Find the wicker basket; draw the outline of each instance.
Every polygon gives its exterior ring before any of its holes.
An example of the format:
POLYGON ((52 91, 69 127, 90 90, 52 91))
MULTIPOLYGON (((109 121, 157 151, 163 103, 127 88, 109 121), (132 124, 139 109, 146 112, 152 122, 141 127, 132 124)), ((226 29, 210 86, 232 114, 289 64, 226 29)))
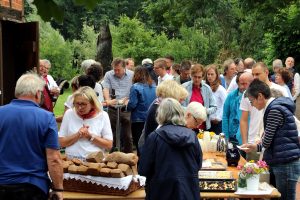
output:
POLYGON ((141 188, 139 182, 136 182, 132 181, 127 189, 128 190, 124 190, 116 188, 110 188, 106 186, 98 185, 95 183, 86 183, 88 182, 72 179, 64 179, 63 183, 65 192, 66 191, 78 192, 87 193, 94 193, 99 194, 108 195, 125 196, 141 188))

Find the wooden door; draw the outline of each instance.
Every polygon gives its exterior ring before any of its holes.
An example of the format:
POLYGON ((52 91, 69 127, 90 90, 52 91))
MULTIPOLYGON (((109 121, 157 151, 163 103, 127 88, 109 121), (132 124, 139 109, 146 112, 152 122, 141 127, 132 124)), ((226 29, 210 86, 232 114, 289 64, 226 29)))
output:
POLYGON ((16 81, 24 72, 38 68, 39 56, 39 39, 38 22, 20 23, 15 22, 11 21, 6 21, 2 20, 0 23, 0 51, 0 88, 1 92, 0 97, 0 103, 1 105, 9 103, 14 97, 14 92, 16 81))

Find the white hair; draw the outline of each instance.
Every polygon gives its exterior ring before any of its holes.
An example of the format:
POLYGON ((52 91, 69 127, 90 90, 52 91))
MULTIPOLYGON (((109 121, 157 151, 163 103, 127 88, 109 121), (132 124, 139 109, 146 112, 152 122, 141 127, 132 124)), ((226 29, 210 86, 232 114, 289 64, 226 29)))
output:
POLYGON ((189 103, 189 104, 186 109, 186 113, 190 113, 191 115, 197 119, 202 119, 200 120, 206 121, 207 117, 207 113, 205 108, 201 103, 197 102, 193 102, 189 103))
POLYGON ((170 123, 170 124, 177 125, 182 125, 184 126, 186 124, 184 114, 184 110, 180 103, 176 100, 172 98, 167 98, 163 99, 159 106, 157 110, 157 115, 156 119, 158 123, 158 124, 162 125, 170 123))
POLYGON ((92 59, 86 59, 88 60, 84 60, 81 64, 81 68, 85 73, 86 71, 91 65, 96 63, 96 61, 92 59))
POLYGON ((30 72, 28 72, 20 77, 17 82, 16 84, 15 91, 15 97, 18 98, 21 96, 34 96, 39 91, 43 91, 45 85, 45 81, 39 77, 36 73, 30 72))
POLYGON ((273 67, 281 67, 279 68, 283 67, 283 65, 282 60, 278 59, 275 59, 272 64, 273 67))
POLYGON ((40 62, 44 63, 44 64, 49 66, 51 69, 51 62, 47 59, 41 59, 40 62))
POLYGON ((153 64, 153 61, 149 58, 144 59, 142 61, 142 65, 147 64, 153 64))

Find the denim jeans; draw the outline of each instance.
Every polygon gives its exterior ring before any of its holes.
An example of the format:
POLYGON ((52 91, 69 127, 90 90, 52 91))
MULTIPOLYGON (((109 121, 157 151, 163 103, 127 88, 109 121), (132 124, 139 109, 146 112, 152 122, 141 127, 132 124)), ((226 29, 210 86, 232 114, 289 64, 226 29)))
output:
POLYGON ((286 200, 295 200, 296 196, 296 186, 298 179, 300 175, 300 159, 298 159, 291 162, 282 164, 274 164, 270 165, 270 169, 273 173, 275 177, 276 183, 276 187, 279 191, 281 194, 281 198, 279 199, 286 200))

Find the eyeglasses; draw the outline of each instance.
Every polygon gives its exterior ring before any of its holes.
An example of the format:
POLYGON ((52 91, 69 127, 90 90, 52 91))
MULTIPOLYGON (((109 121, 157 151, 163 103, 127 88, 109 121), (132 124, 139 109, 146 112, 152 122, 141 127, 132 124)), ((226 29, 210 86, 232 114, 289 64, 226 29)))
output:
POLYGON ((250 103, 253 107, 253 105, 255 98, 250 98, 248 97, 250 103))
POLYGON ((197 120, 197 118, 194 118, 196 117, 192 115, 192 118, 193 116, 195 126, 199 126, 202 122, 200 124, 197 120))
POLYGON ((77 102, 73 104, 76 108, 83 108, 87 107, 88 103, 81 103, 77 102))

